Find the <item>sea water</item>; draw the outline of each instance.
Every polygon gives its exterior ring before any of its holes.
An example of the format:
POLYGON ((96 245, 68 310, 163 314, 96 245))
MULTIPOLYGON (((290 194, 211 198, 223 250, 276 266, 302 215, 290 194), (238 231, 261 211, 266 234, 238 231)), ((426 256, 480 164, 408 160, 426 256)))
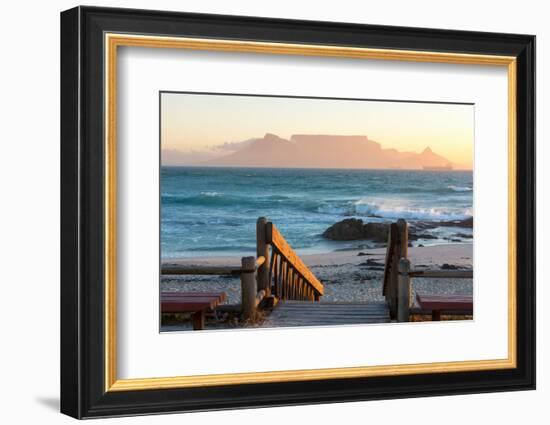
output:
MULTIPOLYGON (((264 216, 275 224, 293 248, 300 254, 316 253, 369 247, 369 241, 338 242, 325 240, 322 236, 323 231, 336 222, 350 217, 360 218, 367 222, 387 222, 402 218, 411 223, 456 220, 463 220, 473 215, 473 175, 471 171, 344 170, 338 169, 276 169, 254 168, 180 167, 161 167, 161 256, 164 258, 255 254, 255 229, 257 217, 264 216)), ((430 230, 438 238, 420 242, 427 244, 462 242, 471 242, 471 238, 452 237, 454 232, 471 235, 472 229, 453 229, 443 227, 430 230)))

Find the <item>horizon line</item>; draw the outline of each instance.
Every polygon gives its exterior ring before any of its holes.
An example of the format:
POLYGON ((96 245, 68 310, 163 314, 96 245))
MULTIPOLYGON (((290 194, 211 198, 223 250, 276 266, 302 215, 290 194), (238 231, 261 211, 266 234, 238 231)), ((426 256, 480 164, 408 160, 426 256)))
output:
POLYGON ((235 169, 239 168, 244 169, 277 169, 308 170, 350 170, 365 171, 369 170, 380 171, 412 171, 435 172, 435 173, 442 172, 465 171, 473 171, 473 168, 454 168, 449 170, 441 169, 443 170, 431 169, 409 168, 367 168, 351 167, 347 168, 337 167, 287 167, 269 166, 271 167, 257 166, 243 166, 221 165, 207 165, 177 164, 164 164, 160 163, 160 167, 175 167, 198 168, 228 168, 235 169))

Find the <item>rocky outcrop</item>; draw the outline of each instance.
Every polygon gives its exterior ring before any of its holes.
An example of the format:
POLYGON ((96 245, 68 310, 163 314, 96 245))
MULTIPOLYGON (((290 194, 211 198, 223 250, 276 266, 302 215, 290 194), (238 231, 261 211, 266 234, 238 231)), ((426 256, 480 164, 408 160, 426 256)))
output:
POLYGON ((323 237, 333 240, 344 241, 364 239, 363 232, 363 222, 361 219, 349 218, 350 219, 345 219, 332 225, 323 233, 323 237))
MULTIPOLYGON (((389 223, 364 223, 362 219, 353 218, 349 218, 338 222, 326 229, 322 235, 325 238, 336 241, 369 240, 384 243, 388 241, 389 223)), ((463 220, 446 221, 438 222, 421 222, 409 223, 409 230, 408 237, 409 241, 413 241, 431 239, 437 239, 440 237, 425 231, 442 227, 452 227, 473 228, 473 218, 468 218, 463 220)), ((456 234, 467 239, 473 236, 466 234, 456 234)))
POLYGON ((462 220, 458 220, 446 221, 439 223, 439 226, 452 227, 454 227, 473 228, 473 217, 472 217, 462 220))
POLYGON ((377 242, 383 242, 387 241, 389 228, 388 224, 382 223, 364 223, 363 220, 354 218, 349 218, 336 223, 331 226, 323 232, 323 237, 333 240, 344 241, 367 239, 377 242))
POLYGON ((389 225, 385 223, 367 223, 363 225, 363 230, 364 238, 372 240, 376 242, 387 242, 388 238, 389 229, 389 225))

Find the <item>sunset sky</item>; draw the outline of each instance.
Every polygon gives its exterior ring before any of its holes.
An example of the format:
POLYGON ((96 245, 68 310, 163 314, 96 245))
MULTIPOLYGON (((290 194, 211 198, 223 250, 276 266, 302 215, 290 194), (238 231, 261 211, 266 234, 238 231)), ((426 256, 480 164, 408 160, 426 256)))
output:
POLYGON ((379 143, 386 149, 393 148, 402 151, 420 152, 428 146, 435 152, 462 168, 472 168, 474 132, 474 105, 437 104, 372 101, 312 99, 163 93, 161 97, 161 146, 163 150, 177 150, 183 152, 197 152, 210 151, 216 146, 228 142, 238 142, 272 133, 287 139, 294 134, 363 135, 379 143))

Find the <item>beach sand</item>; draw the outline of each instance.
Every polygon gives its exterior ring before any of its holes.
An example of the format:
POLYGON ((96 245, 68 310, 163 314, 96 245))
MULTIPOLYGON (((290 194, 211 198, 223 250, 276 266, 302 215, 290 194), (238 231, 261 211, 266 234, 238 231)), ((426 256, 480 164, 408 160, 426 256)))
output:
MULTIPOLYGON (((300 256, 304 262, 324 285, 325 293, 320 302, 351 301, 359 302, 376 301, 383 301, 382 289, 385 254, 385 248, 333 252, 300 256)), ((408 255, 413 269, 440 269, 451 266, 461 269, 472 268, 473 247, 470 243, 460 244, 453 244, 408 248, 408 255)), ((161 291, 216 291, 225 292, 228 297, 226 304, 240 304, 240 281, 238 277, 224 276, 163 276, 161 280, 161 291)), ((434 294, 457 294, 470 295, 474 292, 472 279, 430 279, 416 278, 412 280, 413 300, 416 292, 434 294)), ((209 265, 213 266, 228 265, 240 266, 240 257, 202 257, 200 258, 172 259, 163 260, 164 264, 209 265)))

